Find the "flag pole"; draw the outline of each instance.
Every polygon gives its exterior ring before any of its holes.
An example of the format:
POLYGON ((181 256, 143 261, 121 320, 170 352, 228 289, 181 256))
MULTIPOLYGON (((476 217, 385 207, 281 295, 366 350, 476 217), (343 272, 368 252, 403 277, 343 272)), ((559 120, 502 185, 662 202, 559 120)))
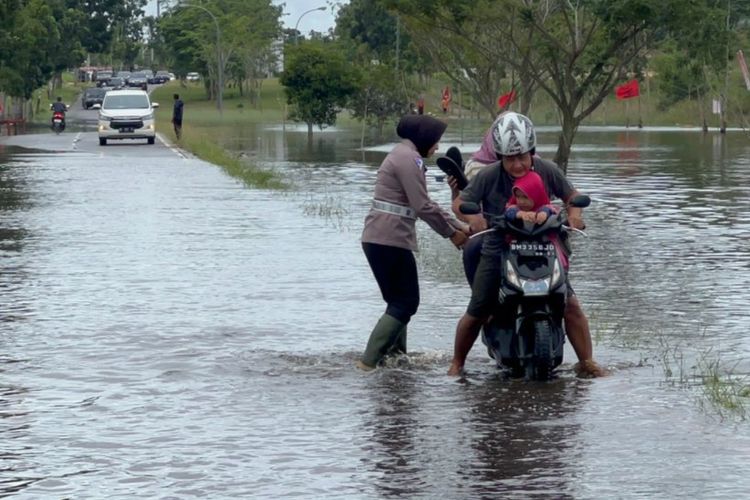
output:
POLYGON ((626 128, 629 128, 629 101, 628 99, 624 99, 625 103, 625 116, 626 128))
POLYGON ((638 96, 638 129, 643 128, 642 116, 641 111, 641 102, 640 93, 638 96))

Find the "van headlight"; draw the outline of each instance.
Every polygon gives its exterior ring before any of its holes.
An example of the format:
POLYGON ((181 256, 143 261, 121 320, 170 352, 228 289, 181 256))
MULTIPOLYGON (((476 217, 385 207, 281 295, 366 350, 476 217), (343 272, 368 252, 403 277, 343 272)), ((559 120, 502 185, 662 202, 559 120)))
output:
POLYGON ((153 120, 154 118, 154 113, 152 112, 142 117, 142 120, 153 120))
POLYGON ((114 117, 103 114, 100 113, 99 118, 100 121, 112 122, 111 121, 113 118, 114 117))

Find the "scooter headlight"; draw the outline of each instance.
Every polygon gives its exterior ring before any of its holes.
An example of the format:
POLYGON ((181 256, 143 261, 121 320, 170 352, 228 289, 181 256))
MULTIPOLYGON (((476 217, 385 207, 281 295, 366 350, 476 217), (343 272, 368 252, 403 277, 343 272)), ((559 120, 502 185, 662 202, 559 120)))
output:
POLYGON ((510 260, 506 260, 506 278, 510 284, 522 290, 522 285, 517 273, 515 269, 511 263, 510 260))
POLYGON ((559 285, 563 275, 559 259, 555 259, 553 269, 552 276, 550 284, 552 289, 559 285))

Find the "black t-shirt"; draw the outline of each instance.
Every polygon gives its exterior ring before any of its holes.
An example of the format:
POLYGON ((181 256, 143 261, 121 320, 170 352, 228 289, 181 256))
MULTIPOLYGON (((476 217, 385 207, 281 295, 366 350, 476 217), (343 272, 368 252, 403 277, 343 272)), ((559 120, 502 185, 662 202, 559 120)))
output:
MULTIPOLYGON (((512 195, 514 180, 502 167, 501 163, 497 162, 489 165, 481 170, 470 182, 460 195, 462 201, 480 203, 485 214, 494 215, 502 215, 505 210, 505 206, 512 195)), ((557 165, 550 161, 533 156, 532 170, 539 174, 543 181, 550 199, 557 198, 566 200, 574 193, 574 188, 557 165)), ((503 240, 502 236, 495 232, 487 234, 484 238, 482 250, 483 255, 494 256, 499 255, 502 248, 503 240)))
POLYGON ((54 112, 58 112, 65 113, 67 108, 65 104, 62 102, 54 102, 52 105, 52 111, 54 112))

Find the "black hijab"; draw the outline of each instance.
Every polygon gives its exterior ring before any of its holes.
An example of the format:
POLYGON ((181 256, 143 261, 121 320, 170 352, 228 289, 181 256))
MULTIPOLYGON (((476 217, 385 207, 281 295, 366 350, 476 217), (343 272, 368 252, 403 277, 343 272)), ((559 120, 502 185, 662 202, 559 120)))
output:
POLYGON ((399 122, 396 130, 399 137, 410 140, 416 146, 418 151, 422 157, 427 157, 430 149, 434 145, 439 141, 447 127, 447 124, 429 115, 405 115, 399 122))

